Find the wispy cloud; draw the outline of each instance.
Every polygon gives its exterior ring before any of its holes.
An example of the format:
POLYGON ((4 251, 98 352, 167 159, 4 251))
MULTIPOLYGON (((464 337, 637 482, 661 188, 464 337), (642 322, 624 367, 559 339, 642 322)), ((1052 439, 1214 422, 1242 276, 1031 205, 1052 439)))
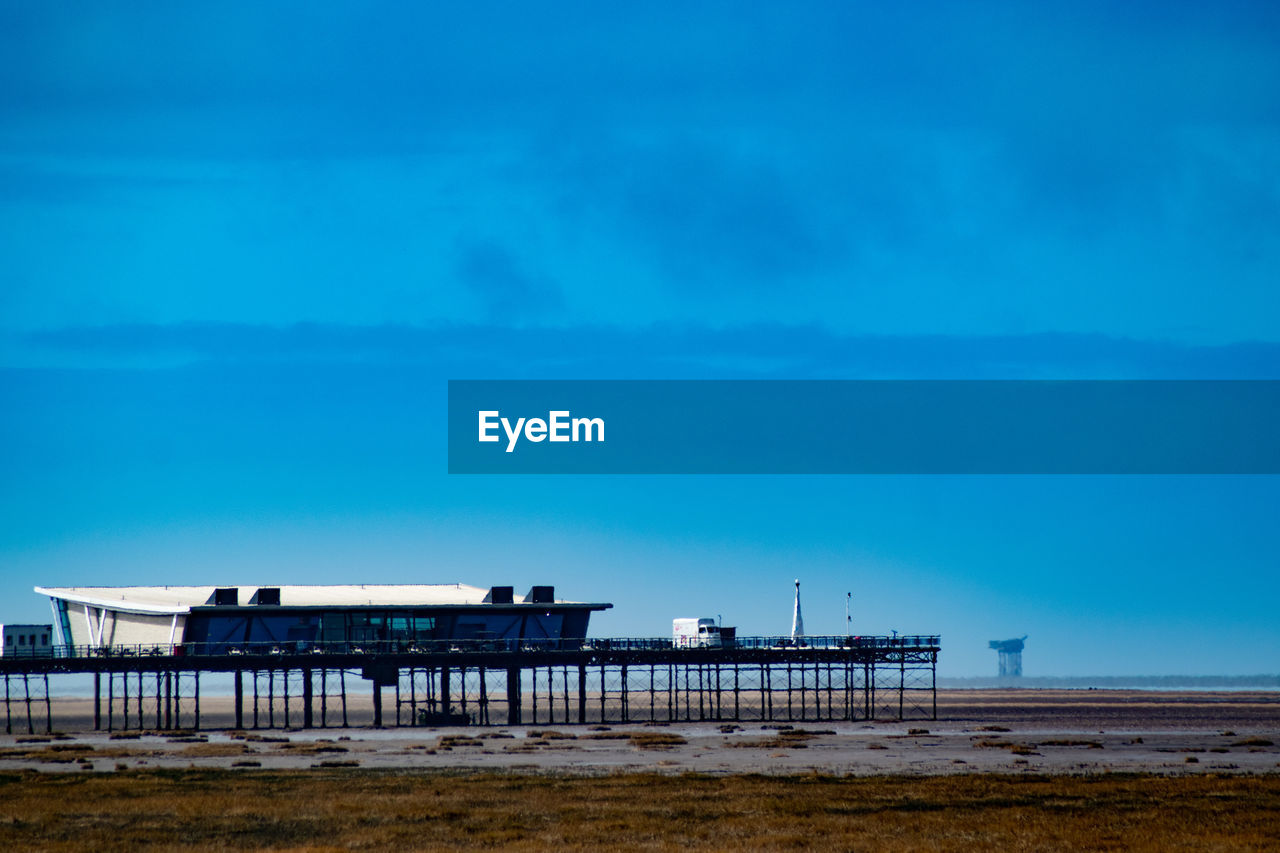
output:
POLYGON ((501 321, 525 320, 557 313, 561 306, 560 293, 551 282, 527 272, 516 257, 505 247, 493 241, 467 242, 458 249, 455 268, 458 280, 479 298, 490 318, 501 321))
POLYGON ((33 365, 89 367, 175 365, 197 363, 371 363, 418 365, 428 373, 449 378, 964 378, 1233 379, 1280 378, 1280 344, 1262 342, 1207 346, 1083 335, 1051 334, 1016 336, 850 336, 811 326, 760 325, 734 328, 655 326, 649 328, 459 325, 429 327, 302 324, 281 327, 229 324, 77 326, 27 334, 16 340, 21 349, 10 356, 10 366, 33 365))

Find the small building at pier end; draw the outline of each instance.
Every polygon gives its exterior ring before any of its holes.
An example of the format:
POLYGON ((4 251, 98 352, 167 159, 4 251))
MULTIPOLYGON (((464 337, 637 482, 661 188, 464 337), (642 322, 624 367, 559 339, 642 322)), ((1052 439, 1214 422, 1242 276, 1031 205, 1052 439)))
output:
POLYGON ((612 604, 557 600, 552 586, 534 586, 521 597, 509 585, 484 588, 458 584, 416 584, 412 585, 378 585, 35 587, 35 592, 49 597, 53 606, 56 643, 81 653, 117 649, 187 649, 200 654, 223 654, 282 649, 293 651, 329 648, 359 650, 381 647, 398 650, 440 641, 572 640, 585 638, 591 612, 612 608, 612 604))

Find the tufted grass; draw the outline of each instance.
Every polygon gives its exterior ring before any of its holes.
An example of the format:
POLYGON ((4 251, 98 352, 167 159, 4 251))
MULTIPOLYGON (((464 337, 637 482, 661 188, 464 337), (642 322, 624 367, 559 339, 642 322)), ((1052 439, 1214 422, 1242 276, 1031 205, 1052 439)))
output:
POLYGON ((1280 776, 1055 776, 969 775, 934 777, 731 776, 624 774, 591 777, 500 773, 416 772, 324 768, 307 771, 206 770, 94 773, 0 773, 0 842, 12 850, 122 850, 143 847, 200 850, 287 848, 293 850, 373 849, 650 850, 700 849, 945 850, 1000 849, 1057 850, 1273 849, 1280 837, 1280 776))

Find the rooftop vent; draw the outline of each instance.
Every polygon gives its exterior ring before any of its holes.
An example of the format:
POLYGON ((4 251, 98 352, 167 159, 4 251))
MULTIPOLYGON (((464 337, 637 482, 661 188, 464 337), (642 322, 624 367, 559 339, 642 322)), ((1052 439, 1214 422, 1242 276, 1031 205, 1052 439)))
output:
POLYGON ((280 588, 259 588, 253 600, 256 605, 263 606, 279 606, 281 602, 280 592, 280 588))
POLYGON ((238 588, 216 588, 213 602, 215 606, 238 606, 238 588))
POLYGON ((514 589, 510 586, 493 586, 485 600, 489 603, 494 604, 510 604, 514 603, 514 589))
POLYGON ((554 586, 533 586, 528 594, 525 598, 525 603, 554 603, 554 586))

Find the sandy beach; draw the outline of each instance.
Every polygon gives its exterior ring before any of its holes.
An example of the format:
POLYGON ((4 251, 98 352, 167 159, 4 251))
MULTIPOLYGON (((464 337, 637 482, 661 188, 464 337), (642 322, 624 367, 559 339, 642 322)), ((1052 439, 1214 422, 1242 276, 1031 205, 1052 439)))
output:
POLYGON ((626 772, 879 775, 888 774, 933 775, 981 772, 1088 774, 1113 772, 1262 774, 1280 772, 1280 694, 1268 692, 1169 692, 1070 690, 952 690, 938 693, 938 719, 897 722, 706 722, 662 724, 546 725, 438 728, 370 727, 371 710, 364 701, 348 702, 348 728, 230 730, 231 700, 214 696, 202 702, 203 731, 92 731, 92 703, 83 699, 54 700, 55 735, 27 735, 24 718, 13 734, 0 736, 0 769, 32 769, 44 772, 100 771, 158 768, 254 768, 286 770, 325 767, 464 769, 590 774, 626 772))

